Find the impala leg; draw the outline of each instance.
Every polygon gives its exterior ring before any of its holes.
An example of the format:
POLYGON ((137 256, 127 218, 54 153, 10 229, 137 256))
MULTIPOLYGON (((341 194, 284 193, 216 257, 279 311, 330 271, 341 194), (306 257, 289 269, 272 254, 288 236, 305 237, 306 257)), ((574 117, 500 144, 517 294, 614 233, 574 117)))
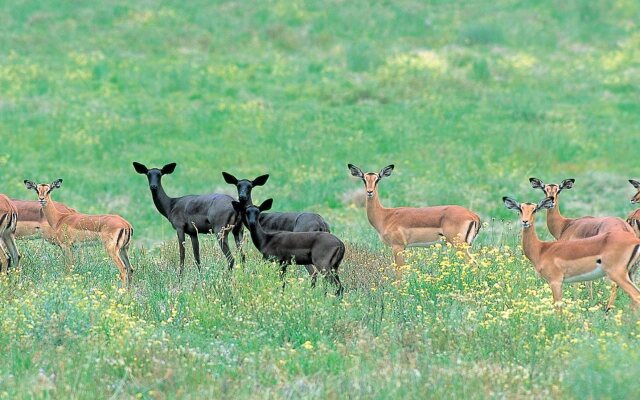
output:
POLYGON ((201 264, 200 257, 199 242, 197 234, 189 234, 192 246, 192 249, 196 265, 197 265, 199 273, 201 270, 201 264))
POLYGON ((393 252, 396 269, 399 269, 400 267, 405 265, 404 257, 403 257, 402 253, 405 249, 405 245, 392 245, 392 252, 393 252))
POLYGON ((20 259, 20 255, 16 246, 15 237, 13 233, 5 232, 4 242, 6 247, 6 250, 11 259, 11 266, 15 268, 19 268, 20 259))
POLYGON ((133 270, 130 263, 128 256, 128 246, 127 246, 120 248, 120 249, 118 253, 120 258, 124 264, 126 268, 127 274, 127 286, 130 286, 132 280, 133 270))
POLYGON ((310 265, 305 265, 305 267, 311 277, 311 288, 315 288, 316 284, 318 271, 316 267, 314 265, 308 264, 310 265))
POLYGON ((638 303, 640 300, 640 289, 634 284, 626 273, 620 277, 616 277, 614 281, 616 283, 630 296, 632 303, 632 310, 635 312, 637 309, 638 303))
POLYGON ((10 261, 9 253, 8 252, 5 244, 3 240, 0 239, 0 271, 2 274, 6 274, 8 270, 8 268, 10 261))
POLYGON ((243 243, 243 234, 244 230, 241 220, 233 227, 232 233, 234 237, 237 250, 239 252, 241 260, 243 264, 246 262, 246 257, 244 252, 243 243))
POLYGON ((179 248, 180 260, 179 272, 179 276, 182 276, 184 266, 185 254, 185 245, 184 247, 185 239, 185 234, 183 230, 179 229, 178 228, 177 232, 179 248))
POLYGON ((554 302, 554 305, 559 309, 561 308, 560 303, 562 300, 562 282, 560 281, 554 281, 549 283, 551 289, 554 302))
POLYGON ((281 281, 282 279, 282 292, 284 293, 286 283, 285 276, 287 267, 287 263, 281 263, 280 276, 281 281))
POLYGON ((614 282, 612 282, 611 287, 611 293, 606 307, 605 312, 608 312, 611 308, 612 307, 614 302, 617 295, 617 293, 618 285, 614 282))
POLYGON ((218 236, 218 241, 222 251, 225 256, 226 260, 227 260, 229 269, 233 269, 234 265, 234 259, 229 248, 228 243, 228 237, 229 229, 220 228, 215 231, 218 236))
POLYGON ((329 279, 337 288, 335 295, 340 298, 343 294, 344 289, 336 270, 331 270, 327 275, 327 279, 329 279))
POLYGON ((74 256, 70 245, 61 245, 61 248, 63 252, 65 261, 65 265, 67 272, 70 271, 72 265, 73 266, 75 261, 74 256))
POLYGON ((124 287, 129 287, 128 270, 125 264, 122 260, 119 255, 119 251, 116 244, 105 243, 105 249, 118 269, 120 278, 124 287))

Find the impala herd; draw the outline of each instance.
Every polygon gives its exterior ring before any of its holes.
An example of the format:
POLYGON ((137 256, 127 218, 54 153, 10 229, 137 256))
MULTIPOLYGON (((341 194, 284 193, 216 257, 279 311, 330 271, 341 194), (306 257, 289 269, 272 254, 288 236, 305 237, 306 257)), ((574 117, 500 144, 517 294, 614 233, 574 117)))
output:
MULTIPOLYGON (((171 163, 159 168, 150 168, 133 161, 135 171, 146 176, 153 201, 158 211, 171 223, 177 234, 180 256, 179 275, 183 273, 185 254, 185 238, 189 235, 196 265, 201 268, 198 234, 215 234, 231 270, 235 261, 228 244, 228 234, 232 233, 240 256, 244 261, 243 232, 246 227, 255 246, 265 259, 278 261, 283 278, 289 264, 305 265, 311 277, 311 283, 314 287, 319 273, 336 286, 338 297, 344 292, 338 274, 338 269, 345 252, 344 242, 331 233, 326 221, 318 214, 306 212, 264 212, 271 208, 273 200, 269 199, 258 205, 253 204, 251 193, 254 188, 265 185, 270 175, 262 175, 252 180, 239 178, 222 171, 225 182, 236 187, 239 200, 225 194, 189 195, 175 198, 167 195, 162 185, 161 178, 174 172, 177 164, 171 163)), ((511 197, 502 197, 506 208, 517 211, 522 225, 522 249, 538 273, 549 284, 556 305, 562 300, 562 284, 591 281, 606 276, 613 282, 607 310, 612 306, 619 286, 630 296, 634 311, 640 300, 640 290, 631 279, 640 262, 640 209, 631 213, 626 221, 615 217, 596 217, 565 218, 560 214, 558 194, 573 187, 574 179, 566 179, 559 184, 546 184, 536 178, 529 178, 532 188, 542 190, 545 197, 539 203, 520 203, 511 197), (546 209, 546 225, 555 241, 548 242, 540 241, 535 230, 535 214, 546 209)), ((133 233, 132 225, 119 215, 95 215, 85 214, 52 200, 51 193, 62 186, 62 178, 48 184, 24 180, 25 188, 36 191, 37 201, 16 200, 0 194, 0 265, 3 274, 10 266, 19 267, 20 258, 15 238, 39 235, 62 249, 66 265, 73 264, 73 246, 83 242, 101 242, 120 274, 123 285, 131 286, 133 270, 127 255, 133 233)), ((363 181, 366 194, 366 214, 381 240, 391 247, 396 267, 404 265, 403 252, 408 247, 425 247, 442 240, 463 248, 468 261, 477 266, 470 249, 481 228, 480 216, 466 208, 455 205, 414 208, 410 207, 386 208, 379 202, 378 182, 392 174, 395 165, 390 165, 377 172, 364 172, 354 165, 348 163, 349 173, 363 181)), ((628 180, 638 190, 631 200, 634 204, 640 202, 640 181, 628 180)))

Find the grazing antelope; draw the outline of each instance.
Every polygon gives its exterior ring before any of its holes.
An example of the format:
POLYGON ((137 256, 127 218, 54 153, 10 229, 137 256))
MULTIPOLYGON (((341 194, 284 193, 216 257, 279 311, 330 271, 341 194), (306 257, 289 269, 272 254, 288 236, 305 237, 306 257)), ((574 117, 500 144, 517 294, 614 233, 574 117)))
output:
POLYGON ((133 162, 134 169, 139 173, 147 176, 153 201, 158 211, 170 222, 177 233, 180 256, 180 264, 179 275, 183 273, 185 254, 185 234, 189 235, 196 264, 200 271, 200 256, 198 234, 207 234, 212 233, 217 235, 218 242, 226 258, 230 270, 234 265, 234 260, 228 245, 228 230, 233 229, 237 248, 241 250, 242 236, 241 229, 236 229, 235 225, 241 225, 240 217, 235 210, 231 203, 234 199, 230 196, 223 194, 190 195, 174 198, 170 197, 165 193, 161 181, 162 176, 173 173, 177 163, 171 163, 159 168, 149 168, 137 162, 133 162))
POLYGON ((127 255, 133 230, 132 226, 123 218, 118 215, 90 215, 77 212, 63 212, 56 207, 51 199, 51 192, 61 187, 62 179, 58 179, 50 184, 37 184, 28 180, 24 180, 25 188, 34 190, 37 194, 38 199, 48 223, 54 232, 53 241, 62 248, 67 264, 73 261, 72 247, 77 244, 94 241, 102 241, 104 248, 115 264, 120 273, 120 278, 125 286, 130 287, 133 270, 127 255))
MULTIPOLYGON (((11 199, 18 211, 18 218, 15 238, 26 238, 37 237, 40 233, 44 239, 51 243, 56 243, 55 238, 55 233, 48 223, 45 216, 42 208, 38 201, 30 200, 23 200, 11 199)), ((75 212, 77 211, 61 203, 53 202, 54 206, 61 212, 75 212)))
POLYGON ((7 273, 9 265, 19 267, 20 256, 15 241, 15 234, 17 223, 18 213, 17 209, 11 200, 3 194, 0 194, 0 249, 2 249, 0 256, 0 267, 2 273, 7 273))
POLYGON ((554 200, 550 196, 537 203, 519 203, 510 197, 502 197, 506 208, 518 211, 523 228, 522 237, 523 250, 526 256, 532 263, 537 272, 547 281, 552 291, 553 299, 556 304, 562 300, 562 284, 593 280, 606 276, 618 285, 631 297, 632 307, 635 310, 640 299, 640 291, 630 279, 640 252, 640 240, 631 233, 618 231, 605 233, 590 237, 581 239, 546 242, 540 241, 535 230, 535 213, 541 209, 550 209, 554 207, 554 200))
MULTIPOLYGON (((632 227, 626 222, 620 218, 614 217, 596 217, 586 216, 578 218, 565 218, 560 214, 559 205, 559 193, 565 189, 571 189, 576 179, 566 179, 562 181, 560 185, 554 184, 544 184, 540 179, 534 178, 529 178, 532 188, 537 189, 541 189, 545 195, 553 200, 553 204, 547 211, 546 219, 548 228, 551 234, 558 240, 569 240, 586 238, 609 232, 624 232, 633 233, 632 227)), ((614 281, 612 284, 610 298, 607 305, 607 311, 612 306, 616 296, 617 291, 617 287, 614 281)), ((592 297, 592 288, 590 282, 586 282, 589 288, 590 297, 592 297)))
MULTIPOLYGON (((307 212, 275 212, 271 213, 260 213, 260 225, 267 231, 315 232, 313 231, 326 232, 330 232, 329 224, 318 214, 307 212)), ((238 199, 242 206, 242 212, 244 212, 244 208, 253 205, 251 194, 254 187, 264 185, 269 177, 269 174, 261 175, 253 180, 243 179, 238 180, 235 176, 225 172, 221 172, 227 183, 236 186, 238 193, 238 199)))
MULTIPOLYGON (((637 237, 640 237, 640 209, 637 209, 631 213, 628 217, 626 221, 632 228, 637 237)), ((636 204, 640 202, 640 181, 630 179, 629 181, 637 190, 636 194, 631 198, 631 204, 636 204)))
POLYGON ((406 207, 394 208, 384 208, 379 201, 377 184, 380 180, 391 175, 394 165, 390 165, 384 168, 378 173, 370 172, 365 174, 355 165, 347 164, 352 175, 363 180, 366 192, 366 210, 369 221, 379 234, 384 243, 391 246, 397 268, 405 264, 401 253, 408 247, 425 247, 439 241, 442 236, 451 244, 463 243, 467 244, 466 254, 470 261, 477 264, 469 252, 469 247, 473 242, 481 227, 480 218, 473 212, 463 207, 455 205, 450 205, 415 208, 406 207))
POLYGON ((288 265, 294 262, 300 265, 304 265, 311 276, 311 286, 315 286, 318 271, 324 275, 328 280, 337 286, 336 296, 340 296, 343 291, 343 287, 338 276, 338 268, 343 258, 345 251, 345 247, 342 241, 332 234, 325 232, 289 232, 285 231, 271 232, 265 231, 260 222, 260 212, 271 209, 272 199, 267 199, 259 206, 251 205, 242 210, 243 206, 240 202, 233 201, 233 206, 238 212, 243 214, 249 229, 252 240, 255 246, 265 258, 278 261, 281 266, 281 275, 283 279, 288 265))

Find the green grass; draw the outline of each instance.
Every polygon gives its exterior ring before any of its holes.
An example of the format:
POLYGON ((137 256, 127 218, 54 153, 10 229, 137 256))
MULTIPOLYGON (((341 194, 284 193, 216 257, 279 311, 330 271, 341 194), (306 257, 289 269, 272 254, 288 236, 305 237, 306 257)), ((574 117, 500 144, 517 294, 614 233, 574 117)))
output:
POLYGON ((500 204, 503 195, 536 202, 542 194, 529 188, 530 175, 552 183, 575 177, 575 188, 561 195, 564 215, 627 215, 634 208, 627 202, 635 191, 626 180, 640 176, 633 168, 640 142, 638 114, 640 7, 636 1, 464 1, 250 1, 38 2, 27 0, 0 3, 0 168, 1 192, 17 198, 34 198, 21 181, 65 179, 54 198, 87 213, 118 213, 135 225, 134 288, 130 293, 119 292, 115 269, 98 248, 85 251, 73 272, 65 273, 59 250, 41 242, 18 243, 25 258, 22 270, 0 283, 0 398, 178 397, 332 398, 343 397, 512 397, 627 398, 638 392, 638 326, 623 293, 610 316, 600 311, 609 287, 598 281, 593 301, 576 285, 565 290, 569 303, 562 316, 552 311, 549 290, 519 254, 515 217, 500 204), (155 167, 177 161, 177 171, 163 180, 169 195, 234 191, 220 176, 223 170, 244 178, 271 173, 269 183, 253 192, 256 203, 273 196, 275 210, 310 210, 322 213, 350 249, 341 270, 348 290, 342 303, 309 288, 304 274, 297 269, 282 296, 275 268, 251 251, 250 261, 229 275, 218 248, 210 238, 203 245, 205 271, 199 276, 191 265, 183 282, 176 278, 177 251, 174 232, 153 206, 145 179, 132 169, 133 160, 155 167), (421 249, 411 255, 412 267, 398 285, 388 281, 390 250, 382 246, 361 208, 350 205, 363 185, 348 175, 347 162, 374 171, 394 162, 394 174, 379 185, 384 205, 460 204, 477 211, 488 224, 476 246, 488 246, 483 269, 471 271, 451 255, 421 249), (513 257, 504 262, 504 244, 513 257))

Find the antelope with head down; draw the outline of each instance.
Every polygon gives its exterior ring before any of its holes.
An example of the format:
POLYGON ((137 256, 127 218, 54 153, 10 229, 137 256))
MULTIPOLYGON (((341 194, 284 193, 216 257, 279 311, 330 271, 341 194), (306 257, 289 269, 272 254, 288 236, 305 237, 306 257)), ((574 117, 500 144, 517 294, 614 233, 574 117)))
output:
POLYGON ((381 205, 378 195, 378 184, 380 180, 391 175, 394 165, 390 165, 384 168, 378 173, 373 172, 363 173, 361 169, 351 164, 347 164, 352 175, 361 179, 364 183, 366 194, 366 212, 370 223, 375 228, 383 242, 391 246, 397 268, 405 264, 402 254, 406 247, 424 247, 436 243, 442 238, 453 244, 466 244, 466 255, 471 262, 476 263, 468 250, 476 237, 481 227, 480 218, 473 212, 461 206, 455 205, 449 205, 415 208, 408 207, 386 208, 381 205))
POLYGON ((65 261, 70 264, 73 260, 72 247, 83 242, 102 241, 106 251, 118 268, 123 285, 130 286, 133 271, 128 258, 128 250, 133 230, 131 225, 125 219, 118 215, 90 215, 77 212, 64 212, 59 210, 51 200, 51 192, 61 187, 62 179, 58 179, 50 184, 37 184, 28 180, 24 181, 26 188, 35 191, 48 223, 54 232, 53 241, 62 248, 65 255, 65 261))
POLYGON ((640 289, 631 281, 630 277, 636 267, 635 263, 640 255, 640 240, 631 233, 619 231, 604 233, 586 238, 548 242, 540 241, 535 230, 535 213, 542 209, 552 209, 554 205, 554 199, 547 197, 537 204, 533 203, 519 203, 510 197, 503 197, 503 202, 507 208, 519 212, 522 228, 522 244, 525 255, 530 260, 538 274, 546 280, 551 289, 554 301, 557 305, 562 299, 562 284, 567 283, 589 281, 606 276, 619 286, 631 297, 632 308, 636 310, 640 295, 640 289))

